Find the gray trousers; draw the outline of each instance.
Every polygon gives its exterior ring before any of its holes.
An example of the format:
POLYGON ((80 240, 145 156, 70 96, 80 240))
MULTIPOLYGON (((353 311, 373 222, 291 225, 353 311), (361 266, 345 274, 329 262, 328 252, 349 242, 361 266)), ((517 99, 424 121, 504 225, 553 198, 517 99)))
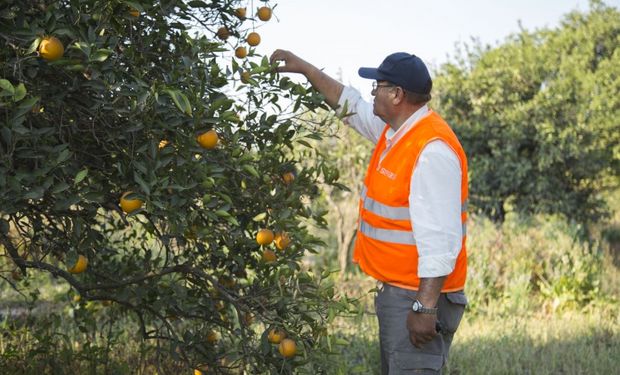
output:
POLYGON ((441 293, 438 302, 438 318, 443 330, 431 341, 427 343, 421 348, 417 348, 409 341, 409 332, 406 325, 406 319, 418 292, 382 283, 379 287, 375 300, 375 308, 379 323, 380 346, 381 352, 381 375, 432 374, 440 374, 443 367, 447 361, 450 345, 461 320, 467 300, 463 291, 448 293, 441 293))

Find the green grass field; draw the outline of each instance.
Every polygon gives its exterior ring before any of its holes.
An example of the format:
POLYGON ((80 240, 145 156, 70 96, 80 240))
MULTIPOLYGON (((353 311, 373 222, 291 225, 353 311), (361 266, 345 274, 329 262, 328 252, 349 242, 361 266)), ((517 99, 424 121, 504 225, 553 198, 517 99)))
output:
MULTIPOLYGON (((446 374, 616 374, 620 365, 620 309, 617 303, 592 305, 582 310, 571 310, 552 313, 525 313, 521 315, 489 315, 466 313, 454 340, 446 374)), ((335 322, 334 331, 340 339, 342 357, 338 358, 332 374, 380 374, 379 361, 378 328, 375 316, 369 311, 358 317, 342 318, 335 322)))

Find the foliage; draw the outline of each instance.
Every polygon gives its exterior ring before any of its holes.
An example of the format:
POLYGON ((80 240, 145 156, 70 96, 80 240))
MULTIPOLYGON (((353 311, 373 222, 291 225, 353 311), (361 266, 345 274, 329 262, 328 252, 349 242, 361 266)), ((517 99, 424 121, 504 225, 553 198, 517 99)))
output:
POLYGON ((305 251, 317 252, 321 241, 309 234, 302 220, 324 225, 323 213, 315 211, 308 203, 318 195, 318 181, 333 183, 334 170, 319 159, 301 169, 291 150, 309 146, 303 138, 319 136, 314 126, 300 120, 299 111, 324 107, 321 95, 276 74, 253 47, 246 59, 231 58, 234 49, 254 26, 234 15, 241 1, 186 1, 14 0, 0 4, 0 234, 2 255, 10 259, 0 275, 36 301, 37 291, 30 288, 27 279, 35 272, 46 272, 68 284, 81 299, 71 311, 78 329, 89 332, 100 330, 88 307, 97 304, 124 312, 145 344, 189 368, 201 366, 219 374, 225 371, 321 373, 330 352, 325 326, 348 303, 334 298, 334 287, 323 278, 301 268, 300 260, 305 251), (276 263, 261 262, 261 248, 253 238, 261 227, 289 233, 293 245, 277 253, 276 263), (299 356, 285 361, 267 341, 266 330, 273 326, 283 328, 297 343, 299 356), (64 56, 55 61, 46 61, 36 52, 46 36, 56 36, 65 46, 64 56), (195 136, 215 129, 221 143, 214 149, 200 148, 195 136), (124 192, 131 192, 126 198, 145 202, 141 208, 126 215, 117 205, 124 192), (68 272, 80 254, 88 258, 88 269, 80 275, 68 272), (293 183, 285 183, 281 174, 292 171, 297 174, 293 183))
POLYGON ((341 121, 345 111, 333 115, 320 111, 312 116, 309 120, 329 126, 330 137, 312 143, 321 156, 327 166, 336 171, 338 175, 332 176, 338 183, 326 183, 321 186, 321 197, 314 202, 314 207, 323 209, 327 212, 326 219, 330 230, 317 233, 327 244, 326 251, 316 256, 317 267, 330 269, 339 268, 340 276, 344 276, 351 259, 352 244, 355 238, 357 223, 359 200, 365 172, 373 147, 371 143, 341 121), (331 252, 332 248, 336 253, 331 252))
POLYGON ((469 257, 467 292, 470 303, 469 309, 475 312, 491 312, 499 314, 525 313, 532 304, 540 305, 548 311, 577 307, 605 297, 601 287, 604 276, 601 271, 604 259, 601 241, 583 241, 579 225, 569 223, 562 218, 540 215, 528 218, 521 217, 514 213, 509 213, 502 224, 496 224, 483 217, 474 217, 468 229, 471 234, 468 239, 469 257))
POLYGON ((495 47, 470 46, 453 61, 440 67, 436 83, 439 111, 455 129, 469 157, 471 207, 495 220, 503 220, 507 209, 513 208, 524 213, 558 213, 584 224, 594 221, 606 213, 600 193, 617 185, 620 168, 620 52, 618 46, 620 31, 620 11, 593 1, 589 13, 574 12, 567 15, 558 29, 533 31, 523 30, 495 47))

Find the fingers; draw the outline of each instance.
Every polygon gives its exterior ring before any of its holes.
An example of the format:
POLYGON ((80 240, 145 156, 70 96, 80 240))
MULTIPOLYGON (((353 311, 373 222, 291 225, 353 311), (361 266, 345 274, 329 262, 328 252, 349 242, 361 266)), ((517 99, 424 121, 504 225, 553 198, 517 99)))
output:
POLYGON ((274 51, 270 57, 270 64, 272 64, 272 65, 276 62, 281 60, 282 50, 277 49, 277 50, 274 51))
POLYGON ((287 56, 289 53, 288 51, 277 49, 272 54, 270 58, 270 62, 272 65, 277 62, 280 61, 286 61, 287 56))
POLYGON ((292 53, 290 51, 277 49, 273 52, 270 58, 270 64, 279 72, 299 73, 299 59, 292 53), (284 65, 280 66, 277 66, 280 61, 284 61, 284 65))
POLYGON ((273 66, 276 71, 281 73, 283 72, 287 72, 286 65, 285 54, 286 51, 280 50, 279 49, 274 51, 270 57, 270 64, 273 66), (284 61, 285 65, 283 66, 278 66, 278 61, 284 61))
POLYGON ((410 341, 415 347, 420 348, 427 343, 433 340, 437 334, 436 333, 428 334, 422 334, 418 333, 410 332, 409 337, 410 341))

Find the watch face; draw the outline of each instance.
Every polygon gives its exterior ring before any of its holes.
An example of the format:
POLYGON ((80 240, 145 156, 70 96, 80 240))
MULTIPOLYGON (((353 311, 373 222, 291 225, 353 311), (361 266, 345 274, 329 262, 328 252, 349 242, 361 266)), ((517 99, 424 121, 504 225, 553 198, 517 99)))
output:
POLYGON ((417 312, 420 311, 420 310, 422 306, 420 302, 416 300, 416 302, 415 300, 412 307, 413 311, 417 312))

